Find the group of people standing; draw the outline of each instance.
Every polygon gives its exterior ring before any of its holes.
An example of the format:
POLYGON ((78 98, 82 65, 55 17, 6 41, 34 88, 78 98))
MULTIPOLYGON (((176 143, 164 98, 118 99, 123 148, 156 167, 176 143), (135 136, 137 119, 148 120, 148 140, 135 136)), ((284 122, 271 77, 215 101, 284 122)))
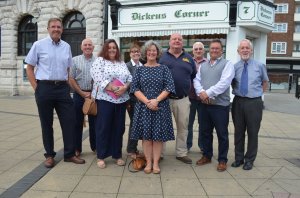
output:
POLYGON ((232 113, 235 130, 235 160, 231 166, 237 167, 243 164, 246 171, 251 169, 256 156, 258 143, 257 138, 262 115, 263 104, 261 98, 268 79, 265 66, 251 58, 253 48, 251 43, 248 39, 241 40, 238 50, 242 60, 234 65, 222 57, 223 47, 220 40, 212 40, 209 46, 209 59, 204 58, 205 49, 201 42, 196 42, 193 46, 193 57, 183 49, 183 38, 181 34, 175 33, 170 36, 169 47, 164 53, 159 44, 152 40, 146 42, 142 48, 137 45, 130 46, 130 54, 131 60, 126 64, 122 61, 118 45, 114 39, 106 39, 97 58, 93 56, 94 45, 90 39, 83 39, 81 47, 83 54, 72 58, 70 47, 67 43, 61 40, 62 26, 61 19, 53 18, 48 21, 48 37, 34 43, 26 58, 28 78, 34 90, 42 128, 43 141, 46 159, 44 163, 49 169, 55 165, 55 159, 53 129, 53 110, 55 109, 61 124, 64 144, 64 161, 79 164, 86 163, 80 156, 82 149, 82 133, 84 118, 82 107, 85 98, 93 98, 97 104, 97 116, 89 116, 90 147, 97 155, 97 165, 100 169, 106 167, 105 159, 111 156, 119 166, 124 166, 125 162, 122 157, 122 146, 125 129, 126 108, 130 118, 127 148, 127 152, 133 157, 140 154, 137 148, 138 141, 142 140, 143 151, 146 161, 145 173, 160 173, 159 161, 162 157, 165 142, 176 139, 176 159, 188 164, 193 162, 188 156, 188 152, 192 145, 193 124, 196 112, 198 113, 199 131, 198 145, 203 155, 195 164, 200 165, 210 163, 213 155, 213 132, 215 128, 218 138, 219 146, 217 171, 224 171, 227 167, 227 155, 229 146, 228 135, 229 112, 230 100, 229 89, 232 84, 235 96, 232 107, 232 113), (244 150, 246 129, 248 134, 248 147, 246 155, 244 150), (175 138, 172 120, 172 113, 176 124, 177 133, 175 138), (70 86, 75 92, 72 99, 70 95, 70 86))

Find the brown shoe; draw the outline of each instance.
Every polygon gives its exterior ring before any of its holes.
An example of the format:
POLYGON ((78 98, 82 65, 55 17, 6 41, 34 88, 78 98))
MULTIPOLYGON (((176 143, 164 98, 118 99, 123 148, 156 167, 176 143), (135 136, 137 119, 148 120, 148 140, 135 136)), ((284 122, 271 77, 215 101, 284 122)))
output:
POLYGON ((217 171, 222 172, 226 170, 227 168, 226 162, 219 162, 218 166, 217 167, 217 171))
POLYGON ((67 162, 72 162, 76 164, 84 164, 85 162, 85 160, 75 156, 74 156, 70 158, 65 158, 64 161, 67 162))
POLYGON ((47 157, 45 161, 44 160, 44 165, 46 168, 50 168, 54 167, 55 163, 55 161, 53 157, 47 157))
POLYGON ((197 161, 196 164, 197 165, 202 166, 200 165, 204 165, 210 163, 211 163, 211 159, 208 158, 204 156, 202 156, 202 158, 197 161))

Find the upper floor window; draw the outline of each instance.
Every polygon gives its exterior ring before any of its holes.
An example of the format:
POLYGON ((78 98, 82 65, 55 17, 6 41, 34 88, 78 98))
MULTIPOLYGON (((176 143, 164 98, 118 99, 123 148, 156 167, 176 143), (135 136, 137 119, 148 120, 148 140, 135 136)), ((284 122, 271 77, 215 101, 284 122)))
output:
POLYGON ((300 33, 300 24, 296 23, 295 26, 295 33, 300 33))
POLYGON ((25 17, 20 21, 18 29, 18 55, 21 56, 26 56, 33 44, 37 39, 37 22, 35 17, 29 15, 25 17))
POLYGON ((272 45, 271 49, 271 53, 274 54, 286 54, 286 50, 287 44, 286 42, 272 42, 271 45, 272 45))
POLYGON ((82 52, 80 46, 83 39, 85 39, 86 35, 86 21, 84 15, 83 15, 79 12, 72 12, 65 16, 63 20, 63 24, 64 30, 62 35, 62 39, 68 43, 71 47, 72 55, 76 56, 83 53, 82 52))
POLYGON ((295 9, 295 13, 300 13, 300 5, 297 5, 295 9))
POLYGON ((288 4, 277 4, 276 3, 277 7, 275 11, 275 13, 288 13, 288 4))
POLYGON ((286 33, 287 32, 287 28, 288 24, 286 23, 276 23, 274 24, 274 28, 273 32, 275 32, 282 33, 282 32, 286 33))
POLYGON ((296 43, 294 43, 293 47, 293 51, 296 52, 300 52, 300 43, 298 42, 296 43))

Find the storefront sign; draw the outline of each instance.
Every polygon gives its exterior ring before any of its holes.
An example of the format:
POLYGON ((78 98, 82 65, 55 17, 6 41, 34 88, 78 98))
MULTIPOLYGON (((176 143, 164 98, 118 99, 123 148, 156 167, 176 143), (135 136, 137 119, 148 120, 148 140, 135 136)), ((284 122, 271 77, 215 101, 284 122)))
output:
POLYGON ((212 23, 229 22, 229 4, 228 0, 223 2, 205 3, 196 3, 182 4, 154 6, 148 7, 137 7, 119 8, 119 26, 126 26, 146 24, 169 24, 182 22, 191 23, 212 23))
MULTIPOLYGON (((238 12, 237 23, 242 22, 255 22, 264 24, 268 26, 273 26, 274 22, 274 16, 275 10, 274 8, 263 4, 257 1, 249 2, 245 2, 239 1, 238 4, 238 12)), ((249 23, 247 24, 251 25, 251 23, 249 23)))

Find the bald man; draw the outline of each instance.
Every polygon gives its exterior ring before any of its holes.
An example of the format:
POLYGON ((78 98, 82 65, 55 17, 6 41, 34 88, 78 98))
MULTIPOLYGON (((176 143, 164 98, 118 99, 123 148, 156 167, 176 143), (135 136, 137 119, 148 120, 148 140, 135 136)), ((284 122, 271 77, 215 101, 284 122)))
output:
MULTIPOLYGON (((71 87, 75 90, 73 97, 74 104, 76 116, 75 131, 75 153, 78 157, 82 151, 82 133, 83 127, 84 115, 82 111, 82 107, 84 103, 85 98, 89 98, 91 95, 92 85, 91 81, 92 81, 90 74, 90 69, 95 59, 93 55, 94 46, 92 40, 87 38, 82 41, 81 48, 83 54, 75 57, 73 57, 73 67, 71 67, 70 77, 69 79, 71 87)), ((96 148, 95 141, 96 137, 95 136, 95 117, 91 115, 88 116, 89 124, 89 136, 90 146, 91 150, 95 152, 96 148)))
POLYGON ((166 65, 170 69, 174 82, 175 86, 176 94, 170 94, 169 98, 171 110, 174 116, 177 130, 176 141, 176 159, 181 161, 187 164, 191 164, 192 160, 187 156, 188 151, 186 142, 188 134, 188 122, 189 118, 190 102, 188 96, 191 87, 192 81, 196 74, 197 73, 195 64, 193 59, 183 48, 183 38, 181 34, 177 33, 173 33, 170 37, 168 50, 163 53, 160 59, 160 64, 166 65))

